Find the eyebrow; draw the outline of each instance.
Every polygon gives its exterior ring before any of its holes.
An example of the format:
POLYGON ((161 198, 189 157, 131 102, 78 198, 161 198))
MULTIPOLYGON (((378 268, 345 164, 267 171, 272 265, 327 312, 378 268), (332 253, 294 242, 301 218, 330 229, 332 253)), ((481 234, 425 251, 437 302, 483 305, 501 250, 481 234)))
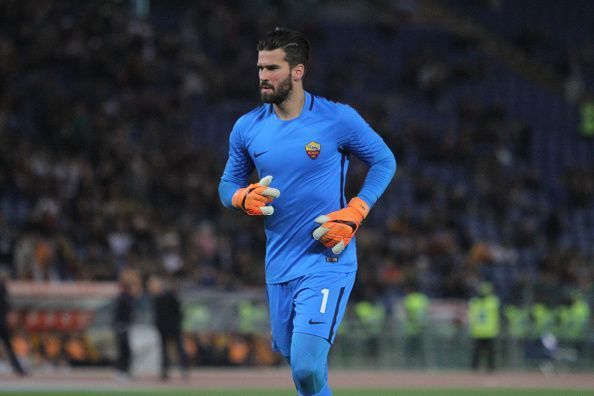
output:
POLYGON ((276 64, 271 64, 265 65, 257 64, 257 67, 260 68, 265 68, 269 69, 280 68, 280 65, 276 64))

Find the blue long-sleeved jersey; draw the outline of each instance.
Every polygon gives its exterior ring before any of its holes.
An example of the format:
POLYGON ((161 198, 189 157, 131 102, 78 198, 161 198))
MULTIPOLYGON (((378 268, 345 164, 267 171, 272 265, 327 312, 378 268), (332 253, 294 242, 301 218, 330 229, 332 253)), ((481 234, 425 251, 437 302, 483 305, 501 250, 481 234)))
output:
POLYGON ((282 283, 310 273, 328 271, 349 272, 355 270, 357 265, 355 238, 340 255, 335 255, 312 237, 312 232, 319 225, 313 221, 316 217, 344 208, 347 202, 344 196, 345 181, 351 152, 369 166, 368 174, 358 196, 372 207, 391 181, 396 169, 396 162, 393 154, 381 138, 353 108, 306 93, 303 110, 299 116, 290 120, 282 120, 276 116, 272 104, 265 104, 240 117, 232 130, 229 141, 229 157, 219 187, 219 195, 224 206, 230 207, 233 193, 248 184, 248 179, 255 166, 259 177, 270 175, 274 177, 271 186, 279 189, 282 193, 272 204, 276 210, 272 216, 264 216, 267 241, 265 270, 267 283, 282 283))

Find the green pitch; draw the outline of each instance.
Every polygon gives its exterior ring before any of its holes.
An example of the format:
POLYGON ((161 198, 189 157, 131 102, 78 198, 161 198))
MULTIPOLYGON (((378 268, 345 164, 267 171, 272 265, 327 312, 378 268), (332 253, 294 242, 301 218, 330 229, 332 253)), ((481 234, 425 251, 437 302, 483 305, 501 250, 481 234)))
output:
MULTIPOLYGON (((536 396, 594 396, 594 391, 578 390, 568 390, 510 389, 495 390, 491 389, 468 389, 460 390, 452 389, 440 390, 400 389, 396 390, 369 389, 333 391, 335 396, 452 396, 536 396)), ((289 391, 254 390, 246 391, 236 390, 230 391, 198 390, 194 391, 170 389, 172 390, 148 391, 131 391, 98 391, 94 392, 78 391, 43 392, 44 391, 0 392, 1 396, 127 396, 251 396, 294 396, 295 392, 289 391)))

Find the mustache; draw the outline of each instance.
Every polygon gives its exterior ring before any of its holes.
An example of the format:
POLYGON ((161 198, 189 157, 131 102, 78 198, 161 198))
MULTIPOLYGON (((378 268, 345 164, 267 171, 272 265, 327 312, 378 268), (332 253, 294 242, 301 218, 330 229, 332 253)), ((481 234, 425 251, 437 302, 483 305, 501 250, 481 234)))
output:
POLYGON ((266 83, 260 83, 259 87, 262 88, 268 88, 273 89, 273 86, 266 83))

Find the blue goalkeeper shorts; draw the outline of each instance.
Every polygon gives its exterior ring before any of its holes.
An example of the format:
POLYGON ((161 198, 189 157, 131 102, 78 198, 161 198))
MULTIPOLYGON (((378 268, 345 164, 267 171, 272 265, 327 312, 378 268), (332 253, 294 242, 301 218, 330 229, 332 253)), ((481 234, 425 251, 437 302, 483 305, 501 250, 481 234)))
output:
POLYGON ((304 276, 284 283, 272 284, 267 284, 267 293, 269 305, 273 349, 286 357, 290 356, 291 341, 293 332, 315 335, 325 339, 332 344, 344 315, 349 297, 355 281, 356 271, 346 273, 338 272, 325 272, 304 276))

